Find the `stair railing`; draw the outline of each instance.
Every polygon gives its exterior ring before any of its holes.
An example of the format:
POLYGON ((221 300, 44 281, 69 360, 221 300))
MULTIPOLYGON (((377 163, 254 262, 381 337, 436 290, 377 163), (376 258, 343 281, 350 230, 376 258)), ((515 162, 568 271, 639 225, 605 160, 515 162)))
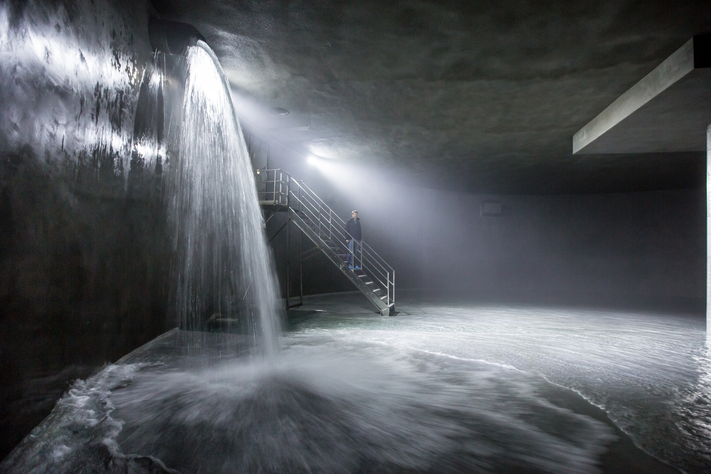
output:
MULTIPOLYGON (((314 192, 303 181, 288 180, 290 205, 294 211, 311 221, 316 228, 320 238, 327 238, 329 242, 335 245, 334 249, 345 256, 349 254, 348 246, 345 241, 349 236, 345 229, 345 221, 339 216, 314 192)), ((357 254, 353 256, 354 266, 358 266, 362 272, 376 282, 380 288, 385 293, 383 301, 388 305, 395 303, 395 270, 366 242, 361 240, 357 254)))

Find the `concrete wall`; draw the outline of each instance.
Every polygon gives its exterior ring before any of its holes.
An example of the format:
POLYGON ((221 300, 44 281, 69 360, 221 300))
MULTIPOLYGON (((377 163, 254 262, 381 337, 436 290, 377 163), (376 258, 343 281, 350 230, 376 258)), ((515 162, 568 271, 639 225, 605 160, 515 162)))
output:
POLYGON ((703 193, 696 189, 622 194, 540 196, 435 196, 436 207, 448 206, 452 212, 434 212, 422 229, 421 262, 425 270, 420 274, 423 287, 448 287, 500 293, 603 294, 633 297, 703 298, 705 290, 704 262, 705 258, 704 218, 705 210, 703 193), (482 216, 480 210, 484 201, 501 202, 503 210, 499 217, 482 216))
POLYGON ((72 379, 85 377, 105 363, 114 360, 167 329, 165 277, 167 254, 164 208, 155 164, 132 152, 135 116, 141 82, 152 61, 148 35, 148 7, 144 1, 87 0, 46 2, 29 1, 0 3, 0 434, 0 459, 47 414, 72 379))

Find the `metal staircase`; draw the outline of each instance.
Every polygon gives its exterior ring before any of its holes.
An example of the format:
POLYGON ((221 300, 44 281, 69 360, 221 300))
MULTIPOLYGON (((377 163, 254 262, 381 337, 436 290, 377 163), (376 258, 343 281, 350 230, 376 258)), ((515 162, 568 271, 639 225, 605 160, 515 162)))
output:
MULTIPOLYGON (((273 216, 275 212, 285 211, 288 217, 287 226, 291 222, 325 255, 378 309, 381 315, 395 315, 395 270, 364 241, 360 241, 360 246, 354 257, 354 269, 349 268, 346 262, 348 250, 346 239, 345 222, 337 215, 304 183, 291 179, 289 174, 279 169, 258 170, 257 183, 260 205, 273 216)), ((287 283, 287 303, 288 301, 288 281, 287 283)))

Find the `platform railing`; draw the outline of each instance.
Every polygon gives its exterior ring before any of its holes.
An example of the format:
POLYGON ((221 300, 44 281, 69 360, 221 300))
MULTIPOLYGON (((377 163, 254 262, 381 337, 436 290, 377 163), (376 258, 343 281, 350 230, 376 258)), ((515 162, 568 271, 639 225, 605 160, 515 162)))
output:
POLYGON ((289 207, 289 185, 291 181, 290 174, 280 169, 257 169, 255 172, 255 183, 257 187, 257 194, 261 206, 289 207))

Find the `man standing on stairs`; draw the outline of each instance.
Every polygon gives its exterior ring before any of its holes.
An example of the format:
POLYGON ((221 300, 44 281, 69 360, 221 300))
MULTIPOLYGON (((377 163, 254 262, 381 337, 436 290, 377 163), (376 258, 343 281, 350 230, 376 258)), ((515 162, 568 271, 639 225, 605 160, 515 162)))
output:
POLYGON ((346 233, 346 242, 348 246, 347 261, 349 268, 353 269, 354 265, 356 269, 360 268, 355 258, 362 238, 360 221, 357 210, 353 210, 351 214, 353 216, 347 222, 345 227, 346 233))

